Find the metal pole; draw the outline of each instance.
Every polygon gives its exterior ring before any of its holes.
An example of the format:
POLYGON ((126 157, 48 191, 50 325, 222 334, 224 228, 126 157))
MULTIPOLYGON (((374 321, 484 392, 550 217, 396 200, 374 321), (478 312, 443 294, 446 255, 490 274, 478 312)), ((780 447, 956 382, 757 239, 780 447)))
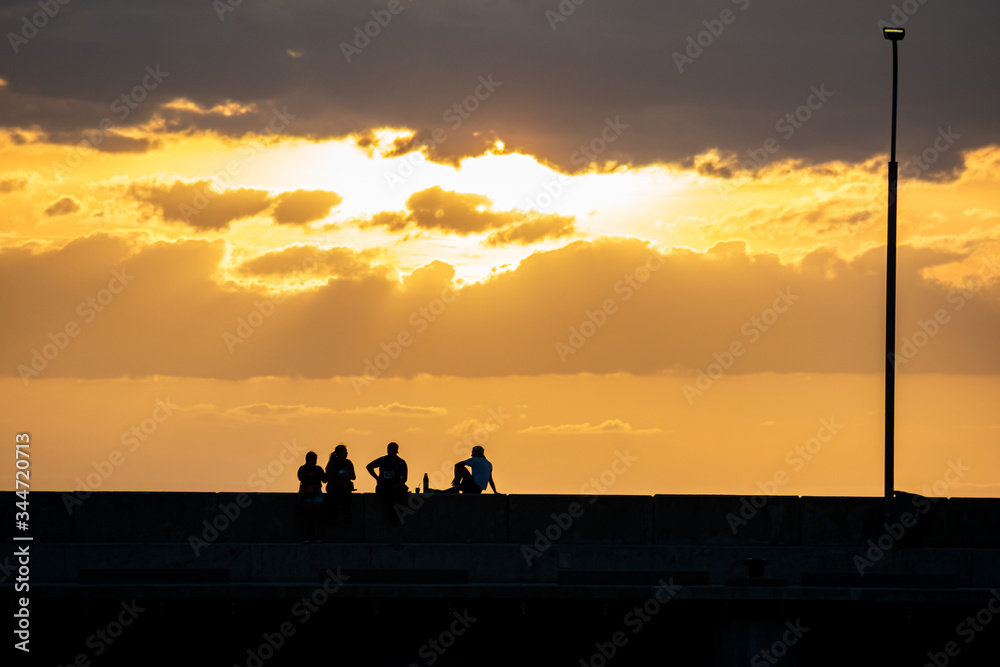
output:
POLYGON ((891 155, 888 165, 888 207, 886 309, 885 443, 885 500, 887 517, 891 517, 894 488, 894 425, 895 333, 896 269, 896 245, 897 241, 896 218, 897 186, 896 135, 897 81, 897 40, 892 40, 893 53, 891 155))

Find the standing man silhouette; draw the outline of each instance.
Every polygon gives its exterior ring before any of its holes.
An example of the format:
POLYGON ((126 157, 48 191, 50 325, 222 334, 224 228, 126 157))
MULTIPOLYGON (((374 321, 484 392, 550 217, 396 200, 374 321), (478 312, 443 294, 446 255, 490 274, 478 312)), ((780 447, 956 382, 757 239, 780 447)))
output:
POLYGON ((394 511, 394 505, 404 502, 408 489, 406 485, 407 475, 407 466, 405 461, 398 456, 399 445, 391 441, 387 446, 387 454, 369 463, 366 468, 370 475, 376 479, 376 493, 380 495, 391 520, 399 523, 399 518, 394 511), (378 475, 374 471, 375 467, 379 469, 378 475))

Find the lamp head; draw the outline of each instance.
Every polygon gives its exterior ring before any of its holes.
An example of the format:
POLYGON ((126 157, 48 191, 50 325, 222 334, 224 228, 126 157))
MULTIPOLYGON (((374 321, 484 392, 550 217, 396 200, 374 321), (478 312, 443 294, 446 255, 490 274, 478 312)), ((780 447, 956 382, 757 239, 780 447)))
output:
POLYGON ((905 34, 905 30, 902 28, 885 27, 882 29, 884 38, 891 41, 900 41, 904 39, 905 34))

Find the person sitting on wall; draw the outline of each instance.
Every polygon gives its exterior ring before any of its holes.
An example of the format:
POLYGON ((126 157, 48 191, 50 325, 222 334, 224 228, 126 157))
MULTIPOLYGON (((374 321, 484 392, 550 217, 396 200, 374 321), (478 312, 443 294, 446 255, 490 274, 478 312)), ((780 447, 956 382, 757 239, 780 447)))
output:
POLYGON ((442 492, 446 493, 481 494, 488 486, 497 494, 492 474, 493 466, 485 457, 483 446, 475 446, 472 450, 472 457, 455 464, 455 476, 450 489, 442 492))

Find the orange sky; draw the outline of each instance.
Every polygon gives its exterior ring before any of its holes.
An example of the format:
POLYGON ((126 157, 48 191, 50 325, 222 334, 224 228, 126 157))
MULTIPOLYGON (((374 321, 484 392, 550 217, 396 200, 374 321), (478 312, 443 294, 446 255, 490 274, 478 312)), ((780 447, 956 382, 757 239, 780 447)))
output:
MULTIPOLYGON (((46 380, 24 392, 18 379, 3 380, 2 389, 9 399, 5 426, 32 424, 35 490, 295 491, 295 471, 310 447, 325 461, 335 444, 345 442, 357 470, 384 452, 389 439, 398 441, 414 481, 428 472, 432 486, 441 486, 454 461, 467 457, 471 446, 481 442, 495 466, 495 479, 500 493, 690 493, 824 495, 880 495, 882 487, 881 378, 869 375, 830 374, 726 375, 693 406, 683 396, 684 377, 637 377, 623 374, 470 379, 438 378, 382 380, 358 398, 347 380, 264 379, 234 382, 186 379, 112 380, 46 380)), ((999 427, 992 409, 998 386, 996 377, 917 375, 899 381, 897 487, 911 492, 950 496, 996 496, 996 443, 999 427), (969 469, 956 482, 941 486, 952 461, 969 469)), ((374 481, 361 478, 358 488, 371 492, 374 481)))
MULTIPOLYGON (((384 150, 401 131, 384 130, 381 145, 362 150, 356 136, 332 141, 167 136, 147 154, 90 154, 66 174, 51 172, 66 146, 6 143, 0 153, 6 226, 0 258, 8 326, 4 331, 4 426, 34 435, 34 490, 295 490, 294 471, 309 448, 325 459, 336 443, 346 442, 358 469, 397 440, 414 476, 435 472, 433 483, 479 439, 494 462, 501 491, 574 493, 604 473, 608 493, 754 493, 782 470, 789 476, 780 493, 879 495, 881 487, 884 244, 882 159, 804 167, 779 161, 758 172, 721 180, 673 164, 566 175, 500 145, 455 167, 431 162, 420 152, 392 158, 384 150), (840 425, 817 452, 801 455, 826 424, 840 425), (617 455, 636 457, 622 474, 610 474, 617 455), (557 196, 530 210, 547 185, 557 196), (211 178, 233 172, 225 185, 211 178)), ((929 489, 955 460, 972 467, 945 495, 996 495, 998 482, 996 397, 1000 356, 989 332, 998 323, 998 147, 964 153, 964 169, 948 183, 910 181, 901 185, 899 299, 901 350, 898 415, 898 488, 929 489)))

